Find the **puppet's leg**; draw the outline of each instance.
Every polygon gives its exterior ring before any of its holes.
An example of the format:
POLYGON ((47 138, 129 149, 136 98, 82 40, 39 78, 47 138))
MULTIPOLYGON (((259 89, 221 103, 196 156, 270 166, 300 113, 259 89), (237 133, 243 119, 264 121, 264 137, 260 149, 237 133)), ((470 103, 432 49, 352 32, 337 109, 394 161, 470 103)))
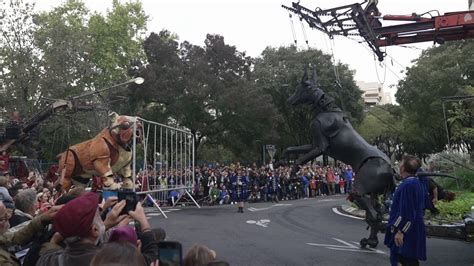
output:
POLYGON ((382 206, 379 202, 379 195, 381 195, 394 187, 393 180, 393 170, 389 164, 380 158, 371 158, 364 163, 362 167, 358 170, 354 185, 354 199, 361 209, 366 210, 366 221, 370 229, 369 237, 361 240, 361 246, 369 245, 370 247, 374 247, 378 245, 377 233, 382 227, 382 206))
POLYGON ((59 169, 60 177, 58 181, 61 185, 64 191, 68 191, 72 185, 72 179, 71 179, 74 173, 73 173, 76 166, 76 163, 72 149, 67 151, 60 154, 59 165, 59 169))
POLYGON ((120 186, 124 189, 133 189, 134 186, 132 176, 131 166, 131 162, 128 163, 128 164, 121 169, 120 169, 119 173, 122 177, 122 186, 120 186))
POLYGON ((369 238, 363 238, 360 242, 361 246, 364 247, 368 245, 374 249, 378 244, 378 239, 377 235, 382 225, 382 217, 380 209, 380 204, 377 203, 377 194, 372 194, 369 196, 360 196, 362 195, 354 195, 354 199, 360 208, 366 211, 366 221, 370 229, 369 238))
POLYGON ((106 190, 116 190, 120 188, 119 184, 117 184, 114 180, 114 176, 112 170, 110 166, 110 158, 106 157, 108 158, 99 158, 94 161, 94 167, 95 169, 99 174, 101 178, 103 185, 103 189, 106 190))

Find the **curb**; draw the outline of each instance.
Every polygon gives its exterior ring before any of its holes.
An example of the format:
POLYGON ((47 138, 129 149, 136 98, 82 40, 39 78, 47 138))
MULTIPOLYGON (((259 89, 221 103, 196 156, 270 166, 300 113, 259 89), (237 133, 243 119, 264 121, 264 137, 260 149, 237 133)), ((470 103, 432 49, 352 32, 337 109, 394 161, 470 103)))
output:
MULTIPOLYGON (((457 224, 447 224, 435 225, 430 222, 432 221, 425 221, 426 229, 426 235, 431 237, 435 237, 451 239, 462 240, 470 242, 474 241, 474 239, 471 235, 467 233, 466 229, 466 225, 461 223, 457 224)), ((365 218, 365 211, 348 205, 343 205, 338 207, 339 211, 346 214, 362 218, 365 218)), ((386 225, 387 216, 384 216, 383 224, 386 225)))

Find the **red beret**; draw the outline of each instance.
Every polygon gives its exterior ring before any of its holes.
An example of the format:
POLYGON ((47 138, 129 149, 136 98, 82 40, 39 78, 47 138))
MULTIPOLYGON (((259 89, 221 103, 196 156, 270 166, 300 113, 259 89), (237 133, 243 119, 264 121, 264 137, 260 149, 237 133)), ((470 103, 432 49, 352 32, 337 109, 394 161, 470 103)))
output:
POLYGON ((60 233, 63 238, 66 238, 76 236, 82 237, 88 234, 92 226, 93 220, 98 209, 99 197, 94 193, 90 192, 82 195, 72 200, 59 210, 53 221, 53 228, 60 233))
POLYGON ((124 226, 116 228, 112 231, 109 237, 109 242, 128 242, 135 246, 137 245, 137 241, 138 241, 137 235, 134 229, 128 226, 124 226))

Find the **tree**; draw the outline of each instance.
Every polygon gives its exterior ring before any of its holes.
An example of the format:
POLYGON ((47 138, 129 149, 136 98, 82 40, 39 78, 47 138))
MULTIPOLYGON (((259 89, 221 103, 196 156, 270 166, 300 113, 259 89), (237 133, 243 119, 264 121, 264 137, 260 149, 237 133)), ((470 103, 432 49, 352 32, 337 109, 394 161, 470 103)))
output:
POLYGON ((69 1, 61 5, 48 12, 44 12, 36 16, 35 23, 37 28, 35 32, 35 42, 40 56, 41 72, 41 83, 38 91, 40 97, 44 97, 56 99, 61 99, 68 96, 80 94, 88 90, 94 89, 94 78, 99 74, 95 65, 91 60, 90 55, 93 50, 93 41, 89 36, 87 22, 89 15, 89 11, 85 6, 83 2, 77 1, 69 1))
POLYGON ((447 106, 449 107, 448 112, 447 122, 449 126, 450 132, 451 145, 456 147, 457 149, 465 151, 471 151, 473 147, 474 143, 474 98, 473 100, 474 92, 474 87, 470 86, 467 86, 464 94, 472 96, 470 98, 460 99, 459 102, 455 102, 447 106))
POLYGON ((0 101, 5 120, 5 113, 15 110, 19 111, 24 115, 28 115, 34 112, 34 107, 37 103, 35 96, 40 78, 40 71, 38 54, 34 42, 34 34, 36 27, 33 21, 33 11, 34 5, 15 0, 0 1, 0 87, 2 95, 0 101))
MULTIPOLYGON (((66 98, 70 96, 105 88, 109 86, 129 79, 128 73, 134 61, 143 60, 142 37, 146 28, 147 18, 139 2, 122 4, 117 1, 113 1, 112 9, 108 10, 105 16, 98 13, 91 14, 82 1, 70 0, 48 12, 41 13, 35 20, 37 27, 35 34, 36 43, 41 53, 41 63, 43 70, 40 88, 40 95, 50 98, 66 98)), ((95 109, 92 113, 76 113, 72 115, 54 117, 43 130, 47 135, 43 134, 41 142, 42 146, 55 146, 57 136, 67 136, 66 144, 56 146, 59 150, 46 151, 45 156, 50 158, 69 145, 82 141, 98 132, 109 123, 107 115, 109 110, 124 111, 117 105, 107 104, 118 95, 127 95, 127 90, 120 91, 113 91, 100 97, 90 97, 83 100, 84 104, 100 106, 107 110, 95 109)))
POLYGON ((341 107, 351 119, 353 124, 358 124, 362 117, 363 104, 361 97, 362 93, 355 84, 352 71, 349 70, 347 66, 339 63, 336 67, 339 73, 341 87, 337 86, 333 66, 330 55, 324 54, 319 50, 314 49, 299 51, 293 46, 288 47, 266 48, 263 52, 261 58, 257 59, 253 76, 257 86, 271 96, 273 103, 277 108, 283 119, 276 124, 275 131, 278 132, 278 142, 282 148, 299 144, 304 144, 311 143, 310 123, 313 115, 309 108, 300 107, 294 108, 287 104, 288 97, 292 94, 299 83, 303 74, 304 67, 310 64, 316 68, 320 85, 326 93, 335 98, 337 105, 341 107))
MULTIPOLYGON (((1 10, 2 22, 2 35, 0 45, 0 84, 7 97, 2 99, 6 111, 22 108, 23 116, 29 118, 55 99, 62 99, 87 92, 105 88, 129 79, 129 71, 135 62, 144 61, 142 42, 146 26, 147 18, 139 2, 122 4, 118 1, 113 1, 113 8, 103 15, 97 13, 91 14, 82 1, 70 0, 50 11, 35 14, 31 5, 12 0, 9 7, 1 10)), ((107 103, 119 92, 115 91, 108 95, 85 98, 80 103, 104 107, 106 111, 100 112, 100 108, 94 109, 92 113, 59 114, 42 125, 41 146, 53 148, 44 151, 43 157, 50 159, 68 146, 91 137, 108 124, 107 111, 111 109, 119 111, 125 109, 107 103), (56 143, 62 141, 62 146, 56 143)), ((126 95, 128 91, 123 91, 122 96, 126 95)))
POLYGON ((132 2, 128 2, 124 4, 117 0, 112 0, 112 9, 104 16, 98 13, 94 13, 88 21, 88 29, 92 42, 90 58, 100 72, 95 78, 102 81, 106 84, 111 81, 122 81, 127 78, 127 73, 131 65, 131 61, 145 61, 145 56, 142 47, 146 32, 148 17, 145 13, 139 1, 132 2))
POLYGON ((382 105, 369 108, 365 112, 363 120, 357 127, 358 133, 368 142, 375 145, 392 159, 399 159, 403 153, 403 146, 401 142, 402 124, 401 126, 402 116, 402 111, 400 107, 395 105, 382 105))
POLYGON ((142 70, 141 74, 147 80, 142 88, 136 91, 134 102, 139 104, 151 119, 162 121, 190 130, 194 137, 196 148, 203 144, 216 146, 221 145, 225 146, 238 157, 248 157, 249 152, 256 151, 253 146, 256 139, 262 139, 268 132, 275 113, 270 98, 260 92, 251 79, 251 73, 252 59, 232 46, 226 44, 223 37, 219 35, 207 35, 204 47, 199 46, 186 42, 179 44, 175 37, 169 31, 163 31, 158 34, 152 33, 145 41, 144 45, 149 64, 142 70))
POLYGON ((423 156, 432 153, 442 151, 446 146, 446 135, 444 127, 444 121, 441 97, 465 95, 466 86, 472 86, 473 77, 474 55, 474 40, 461 40, 447 43, 441 46, 425 50, 422 54, 415 62, 414 66, 407 68, 407 74, 405 78, 399 82, 396 97, 398 102, 404 111, 404 116, 403 123, 404 133, 402 139, 405 151, 423 156))

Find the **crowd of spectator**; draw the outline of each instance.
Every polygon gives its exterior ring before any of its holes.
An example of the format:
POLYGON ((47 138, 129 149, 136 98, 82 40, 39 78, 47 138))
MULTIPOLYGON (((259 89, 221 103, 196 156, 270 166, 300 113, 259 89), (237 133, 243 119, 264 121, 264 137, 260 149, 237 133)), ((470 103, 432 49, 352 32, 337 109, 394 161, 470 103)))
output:
POLYGON ((251 202, 279 201, 321 196, 328 196, 336 194, 344 194, 352 192, 352 185, 355 175, 351 166, 342 164, 322 166, 318 164, 306 164, 293 173, 291 167, 287 166, 274 167, 270 165, 258 167, 255 163, 247 166, 239 164, 221 165, 216 163, 195 167, 195 182, 191 182, 189 178, 183 178, 180 171, 171 170, 168 175, 165 171, 149 171, 147 181, 150 185, 150 189, 170 189, 167 195, 168 203, 172 205, 183 191, 171 189, 181 185, 192 187, 192 193, 194 198, 205 204, 234 204, 233 196, 235 184, 231 183, 232 177, 239 176, 246 180, 247 200, 251 202))
MULTIPOLYGON (((161 228, 151 228, 141 203, 137 204, 134 211, 122 214, 126 202, 113 196, 103 199, 100 192, 91 192, 82 188, 74 188, 67 193, 62 193, 54 187, 54 180, 33 171, 25 178, 16 178, 7 171, 0 174, 0 265, 108 265, 159 265, 159 242, 165 240, 166 232, 161 228)), ((198 245, 190 248, 183 259, 185 265, 229 265, 224 261, 218 260, 215 252, 204 246, 198 245)))
MULTIPOLYGON (((32 171, 25 177, 15 177, 7 171, 0 174, 0 265, 103 265, 107 264, 122 265, 156 265, 159 251, 158 246, 163 230, 151 229, 141 204, 127 214, 120 214, 125 205, 124 201, 118 202, 117 196, 102 200, 100 193, 89 192, 81 188, 74 188, 66 194, 61 192, 55 184, 59 176, 57 168, 41 176, 37 171, 32 171)), ((350 192, 353 175, 351 168, 340 164, 336 167, 313 165, 306 165, 293 174, 291 167, 283 166, 275 169, 269 166, 258 167, 254 164, 247 166, 238 163, 225 166, 217 164, 195 167, 193 182, 191 169, 183 171, 174 170, 165 175, 157 175, 158 171, 149 171, 145 178, 137 178, 137 185, 143 189, 150 184, 161 189, 181 186, 192 187, 191 192, 196 198, 211 204, 233 204, 233 187, 232 178, 238 175, 244 180, 249 201, 276 201, 330 195, 350 192)), ((227 265, 224 261, 217 260, 215 252, 204 246, 197 245, 191 248, 183 260, 185 265, 197 265, 196 260, 202 262, 198 265, 227 265)), ((180 190, 169 190, 169 198, 177 200, 180 190)))
MULTIPOLYGON (((165 240, 166 233, 160 228, 151 228, 141 203, 137 204, 135 210, 121 215, 126 201, 118 201, 117 197, 102 199, 101 193, 89 192, 81 188, 74 188, 66 194, 58 191, 54 185, 59 175, 55 170, 42 176, 32 170, 27 177, 20 178, 10 175, 8 171, 0 173, 0 265, 158 265, 159 242, 165 240)), ((202 203, 215 204, 235 204, 236 183, 241 184, 246 192, 247 200, 252 202, 265 201, 277 201, 351 193, 355 174, 351 166, 342 164, 322 166, 316 163, 296 167, 284 166, 274 167, 270 165, 263 166, 235 164, 224 165, 216 164, 197 166, 194 170, 194 181, 191 169, 166 171, 154 170, 138 173, 137 188, 145 190, 156 188, 164 190, 171 206, 183 193, 183 187, 187 187, 194 197, 202 203)), ((183 259, 184 265, 229 265, 224 261, 218 260, 215 251, 201 245, 197 245, 190 248, 183 259)), ((437 185, 433 180, 428 178, 426 185, 433 201, 449 198, 450 194, 437 185)))

